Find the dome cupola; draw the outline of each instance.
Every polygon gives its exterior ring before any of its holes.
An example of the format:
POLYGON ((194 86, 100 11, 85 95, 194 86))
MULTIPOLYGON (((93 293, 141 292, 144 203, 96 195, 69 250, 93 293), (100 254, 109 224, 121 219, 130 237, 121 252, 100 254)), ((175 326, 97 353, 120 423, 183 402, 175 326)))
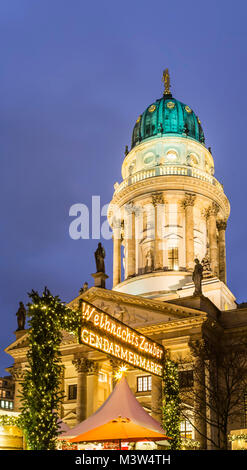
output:
POLYGON ((164 93, 162 98, 158 99, 153 103, 149 105, 145 111, 139 116, 134 127, 132 135, 132 140, 131 149, 145 140, 154 137, 163 137, 167 135, 175 135, 192 138, 201 143, 205 141, 203 130, 199 119, 190 107, 174 98, 173 97, 170 91, 170 79, 168 69, 166 69, 163 74, 163 79, 165 87, 164 93))
MULTIPOLYGON (((125 149, 125 157, 122 163, 122 181, 115 183, 113 197, 108 210, 108 219, 113 231, 113 289, 124 294, 144 296, 153 299, 166 300, 183 297, 185 292, 193 293, 192 275, 196 259, 200 260, 208 277, 212 291, 212 301, 221 309, 225 308, 225 291, 215 302, 215 285, 226 284, 225 230, 230 211, 230 206, 222 185, 214 176, 214 161, 211 151, 204 145, 204 135, 199 119, 191 108, 173 97, 170 90, 170 77, 167 69, 163 72, 164 89, 163 97, 152 103, 137 120, 133 133, 131 150, 125 149)), ((227 298, 228 308, 235 305, 230 294, 227 298)))

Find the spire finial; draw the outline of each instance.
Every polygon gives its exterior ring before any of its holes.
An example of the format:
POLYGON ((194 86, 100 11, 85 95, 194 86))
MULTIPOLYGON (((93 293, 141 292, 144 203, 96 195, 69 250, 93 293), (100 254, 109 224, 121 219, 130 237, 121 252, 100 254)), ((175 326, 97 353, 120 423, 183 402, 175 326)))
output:
POLYGON ((170 87, 170 77, 168 69, 165 69, 163 72, 163 76, 162 80, 164 84, 164 87, 165 89, 163 94, 165 95, 169 95, 171 94, 170 87))

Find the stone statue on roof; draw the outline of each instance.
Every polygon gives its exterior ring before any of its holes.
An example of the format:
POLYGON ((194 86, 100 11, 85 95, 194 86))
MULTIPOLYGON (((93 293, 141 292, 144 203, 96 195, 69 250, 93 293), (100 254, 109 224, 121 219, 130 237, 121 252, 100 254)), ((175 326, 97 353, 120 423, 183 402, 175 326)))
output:
POLYGON ((105 264, 104 260, 105 256, 105 251, 101 243, 99 241, 98 246, 98 247, 94 254, 95 254, 96 268, 96 272, 99 273, 97 272, 105 273, 105 264))
POLYGON ((165 90, 164 91, 164 95, 169 94, 167 95, 171 94, 170 87, 170 77, 168 69, 166 69, 163 71, 163 75, 162 82, 163 80, 165 90))
POLYGON ((193 294, 194 295, 202 295, 202 288, 201 283, 202 285, 203 272, 203 268, 202 263, 201 265, 199 261, 197 258, 193 261, 195 261, 195 265, 194 270, 192 275, 192 279, 195 285, 195 290, 193 294))
POLYGON ((26 314, 26 310, 24 306, 23 302, 19 302, 19 308, 16 314, 17 318, 18 327, 17 331, 22 330, 26 329, 25 328, 26 314))

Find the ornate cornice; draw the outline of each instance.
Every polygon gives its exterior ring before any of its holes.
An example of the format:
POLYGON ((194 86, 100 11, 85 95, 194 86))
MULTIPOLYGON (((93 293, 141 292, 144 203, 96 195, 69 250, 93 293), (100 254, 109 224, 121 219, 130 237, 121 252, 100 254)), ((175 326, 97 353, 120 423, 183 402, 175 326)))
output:
POLYGON ((213 203, 206 209, 203 209, 201 213, 203 217, 205 217, 207 219, 211 216, 212 216, 216 217, 220 209, 219 205, 215 202, 211 202, 213 203))
POLYGON ((127 202, 129 203, 125 204, 124 209, 128 215, 135 214, 139 212, 140 208, 137 206, 135 206, 133 202, 127 202))
POLYGON ((10 373, 14 380, 15 381, 23 381, 26 373, 26 369, 25 369, 20 365, 21 366, 15 365, 12 367, 8 368, 8 372, 10 373))
POLYGON ((75 357, 74 361, 73 359, 72 362, 72 363, 75 367, 78 373, 95 374, 98 372, 98 365, 94 361, 90 361, 90 360, 84 357, 75 357))
POLYGON ((148 336, 175 331, 179 331, 180 332, 189 328, 194 327, 199 327, 205 322, 207 318, 207 314, 203 312, 200 312, 201 314, 199 318, 182 319, 177 321, 170 321, 165 323, 161 323, 145 327, 139 328, 138 329, 139 331, 148 336))
POLYGON ((165 193, 171 191, 184 192, 184 191, 193 193, 197 196, 203 196, 216 202, 222 209, 227 219, 230 213, 230 205, 226 196, 222 190, 208 182, 188 176, 174 175, 164 175, 162 176, 155 176, 135 183, 130 186, 126 186, 120 193, 114 195, 111 204, 117 204, 122 206, 135 198, 143 195, 147 196, 157 191, 165 193))
POLYGON ((218 213, 220 209, 217 203, 213 202, 211 206, 209 208, 209 216, 217 216, 218 213))
POLYGON ((157 192, 152 194, 152 204, 155 206, 159 205, 164 204, 164 202, 163 193, 161 192, 157 192))
POLYGON ((185 198, 183 202, 182 201, 182 206, 185 208, 189 206, 192 207, 195 205, 196 195, 191 193, 185 193, 185 198))
POLYGON ((211 206, 210 211, 214 214, 212 215, 216 215, 218 214, 220 209, 219 205, 215 202, 213 202, 211 206))
POLYGON ((112 369, 113 372, 116 372, 119 367, 120 367, 122 363, 121 360, 119 360, 115 358, 110 358, 109 362, 110 362, 112 369))
POLYGON ((11 343, 4 351, 7 353, 9 353, 10 350, 17 348, 19 349, 20 347, 27 348, 28 346, 29 340, 28 342, 29 336, 29 330, 26 330, 26 333, 18 339, 11 343))
POLYGON ((82 295, 78 297, 68 304, 68 307, 75 308, 81 298, 93 303, 93 300, 98 297, 111 300, 114 302, 121 302, 127 304, 133 305, 140 306, 147 309, 152 309, 158 313, 164 313, 168 315, 173 315, 178 318, 196 317, 201 316, 201 312, 195 309, 157 300, 150 299, 135 295, 128 294, 110 290, 106 289, 101 289, 96 287, 92 287, 82 295))
POLYGON ((205 340, 202 338, 198 339, 191 339, 188 344, 191 350, 191 352, 198 351, 202 351, 204 349, 205 345, 205 340))
POLYGON ((225 231, 227 226, 227 221, 225 220, 217 220, 216 223, 217 227, 219 231, 223 231, 221 230, 225 231))
POLYGON ((207 210, 205 207, 203 210, 202 208, 201 215, 202 217, 206 219, 208 219, 208 215, 209 215, 208 211, 208 207, 207 210))
POLYGON ((113 231, 120 231, 121 229, 121 219, 114 217, 113 217, 112 221, 112 225, 113 231))

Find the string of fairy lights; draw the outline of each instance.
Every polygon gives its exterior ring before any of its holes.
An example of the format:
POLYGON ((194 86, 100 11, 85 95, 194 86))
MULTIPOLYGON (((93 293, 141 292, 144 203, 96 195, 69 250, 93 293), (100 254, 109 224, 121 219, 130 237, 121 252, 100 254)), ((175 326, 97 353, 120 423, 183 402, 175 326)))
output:
POLYGON ((24 379, 22 391, 22 396, 21 423, 25 436, 28 448, 35 450, 51 450, 56 449, 56 443, 58 435, 58 411, 64 395, 61 389, 61 382, 63 367, 60 359, 61 355, 60 348, 63 330, 72 331, 77 331, 80 325, 80 315, 79 311, 73 311, 64 305, 58 297, 53 297, 46 287, 41 297, 37 292, 32 291, 29 295, 33 303, 29 304, 28 314, 29 320, 29 348, 27 356, 29 366, 24 379))
POLYGON ((179 391, 179 380, 178 369, 177 364, 168 357, 164 361, 163 375, 164 389, 163 406, 163 426, 165 430, 167 435, 172 438, 170 445, 171 450, 179 450, 181 447, 180 424, 180 413, 181 401, 179 391))

